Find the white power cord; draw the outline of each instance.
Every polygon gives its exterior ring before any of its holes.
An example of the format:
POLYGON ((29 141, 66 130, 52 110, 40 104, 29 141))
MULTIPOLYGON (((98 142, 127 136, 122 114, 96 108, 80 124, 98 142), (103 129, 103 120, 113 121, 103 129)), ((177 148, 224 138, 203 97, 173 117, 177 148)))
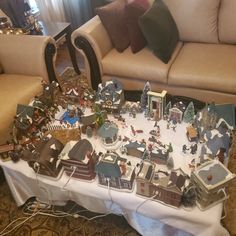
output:
POLYGON ((67 181, 62 188, 62 189, 66 191, 65 187, 66 187, 69 182, 71 178, 74 174, 77 168, 76 166, 71 167, 73 168, 73 170, 69 177, 67 181))

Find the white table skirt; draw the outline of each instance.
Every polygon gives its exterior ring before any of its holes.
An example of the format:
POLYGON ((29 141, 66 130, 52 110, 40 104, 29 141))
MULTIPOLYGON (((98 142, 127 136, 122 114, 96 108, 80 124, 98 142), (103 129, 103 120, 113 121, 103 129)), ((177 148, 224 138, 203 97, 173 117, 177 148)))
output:
POLYGON ((201 236, 228 236, 229 234, 220 224, 222 209, 222 204, 219 204, 205 211, 200 211, 197 207, 187 210, 182 208, 176 209, 151 200, 147 200, 135 194, 135 189, 132 193, 111 190, 97 185, 97 179, 93 182, 86 182, 71 178, 67 185, 63 188, 68 179, 64 172, 58 180, 40 176, 36 176, 35 172, 30 168, 26 162, 21 160, 17 163, 7 162, 0 161, 2 167, 13 196, 18 206, 23 205, 27 199, 34 196, 39 200, 51 204, 64 205, 69 199, 75 202, 91 211, 101 213, 106 213, 110 212, 122 214, 127 220, 130 225, 143 235, 152 235, 164 236, 169 235, 173 236, 177 235, 182 236, 196 235, 201 236))

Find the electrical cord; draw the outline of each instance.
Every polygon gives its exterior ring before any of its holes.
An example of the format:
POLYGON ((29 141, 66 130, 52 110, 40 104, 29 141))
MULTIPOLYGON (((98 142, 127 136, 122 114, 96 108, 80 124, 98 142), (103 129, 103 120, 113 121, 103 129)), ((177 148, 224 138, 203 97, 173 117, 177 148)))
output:
POLYGON ((109 208, 109 211, 111 211, 114 201, 113 200, 110 189, 110 178, 107 178, 108 188, 108 194, 110 198, 111 202, 111 204, 109 208))
POLYGON ((141 206, 143 206, 146 202, 151 201, 157 196, 157 194, 155 195, 150 198, 146 199, 142 202, 136 207, 135 213, 138 213, 138 209, 139 210, 141 206))
POLYGON ((19 218, 13 221, 0 232, 0 235, 2 236, 6 235, 10 233, 16 229, 20 226, 22 225, 29 220, 38 214, 39 214, 40 210, 38 210, 38 211, 34 213, 30 216, 28 217, 20 223, 14 227, 10 230, 4 233, 4 231, 8 228, 15 222, 22 218, 25 218, 23 217, 19 218))
POLYGON ((65 187, 66 187, 69 182, 71 178, 74 174, 77 168, 76 166, 71 167, 73 168, 73 170, 69 177, 67 181, 62 188, 62 189, 66 191, 65 187))

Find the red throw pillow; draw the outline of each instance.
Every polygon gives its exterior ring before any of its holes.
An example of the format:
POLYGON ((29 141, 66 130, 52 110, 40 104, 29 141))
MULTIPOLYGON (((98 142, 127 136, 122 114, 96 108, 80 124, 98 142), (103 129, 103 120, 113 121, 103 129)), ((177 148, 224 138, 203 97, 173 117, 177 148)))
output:
POLYGON ((129 1, 125 7, 125 14, 130 43, 131 49, 133 53, 137 53, 138 52, 146 46, 146 40, 139 26, 139 17, 143 15, 150 6, 149 1, 147 0, 131 0, 133 1, 129 1))
POLYGON ((129 45, 129 41, 128 30, 126 25, 125 14, 125 6, 127 2, 126 0, 117 0, 115 1, 102 7, 96 9, 96 11, 109 35, 112 42, 117 51, 121 52, 125 50, 129 45))

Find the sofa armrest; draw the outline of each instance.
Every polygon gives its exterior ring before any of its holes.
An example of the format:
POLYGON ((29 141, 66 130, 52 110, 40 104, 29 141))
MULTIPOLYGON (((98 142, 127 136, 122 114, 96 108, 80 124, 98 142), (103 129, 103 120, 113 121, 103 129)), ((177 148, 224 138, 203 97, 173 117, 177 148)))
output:
POLYGON ((72 43, 81 55, 82 54, 85 58, 85 68, 87 77, 89 81, 93 88, 93 89, 97 89, 97 85, 101 80, 102 69, 101 60, 113 47, 111 40, 99 17, 95 16, 90 20, 86 23, 77 29, 72 33, 72 43))
POLYGON ((0 62, 4 73, 11 74, 18 74, 36 76, 41 76, 45 82, 56 80, 55 69, 56 50, 55 41, 51 37, 45 36, 21 35, 0 35, 0 45, 3 45, 0 48, 0 62))

